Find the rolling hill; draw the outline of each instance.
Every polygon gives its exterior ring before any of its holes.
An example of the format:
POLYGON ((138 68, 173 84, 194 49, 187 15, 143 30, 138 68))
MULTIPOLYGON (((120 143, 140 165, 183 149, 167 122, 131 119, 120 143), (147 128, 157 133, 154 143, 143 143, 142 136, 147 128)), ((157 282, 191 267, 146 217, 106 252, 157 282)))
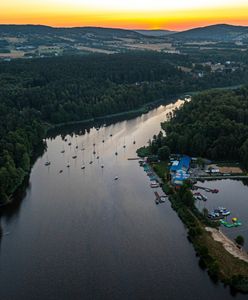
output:
POLYGON ((214 25, 203 27, 196 28, 185 31, 180 32, 172 34, 170 37, 177 40, 186 40, 190 41, 194 40, 223 41, 244 41, 244 40, 248 41, 248 26, 236 26, 225 24, 217 24, 215 25, 214 25))

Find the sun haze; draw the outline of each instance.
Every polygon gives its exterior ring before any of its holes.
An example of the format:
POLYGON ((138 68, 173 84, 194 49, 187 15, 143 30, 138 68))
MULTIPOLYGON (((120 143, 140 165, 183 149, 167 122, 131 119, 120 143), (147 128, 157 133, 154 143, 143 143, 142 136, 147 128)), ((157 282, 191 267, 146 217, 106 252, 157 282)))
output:
POLYGON ((63 26, 67 27, 76 26, 93 26, 152 29, 161 28, 175 30, 181 30, 204 25, 219 23, 228 23, 238 25, 248 25, 248 0, 181 0, 172 1, 162 0, 155 0, 151 1, 145 0, 127 0, 123 1, 117 0, 49 0, 12 0, 10 1, 1 1, 0 8, 0 23, 5 24, 42 24, 54 26, 63 26))

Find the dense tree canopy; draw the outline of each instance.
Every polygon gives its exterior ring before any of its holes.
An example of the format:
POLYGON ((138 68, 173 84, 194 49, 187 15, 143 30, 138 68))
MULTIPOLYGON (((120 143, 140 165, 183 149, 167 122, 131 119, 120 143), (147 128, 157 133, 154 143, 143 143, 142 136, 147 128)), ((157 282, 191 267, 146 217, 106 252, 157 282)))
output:
MULTIPOLYGON (((210 87, 231 85, 243 83, 248 79, 248 73, 245 68, 231 73, 220 74, 211 72, 204 78, 198 78, 192 73, 183 72, 177 65, 189 65, 192 59, 188 56, 162 54, 147 52, 131 52, 131 53, 111 55, 97 55, 26 60, 18 60, 0 63, 0 203, 4 203, 19 185, 30 169, 30 160, 35 149, 45 136, 46 128, 51 124, 65 123, 71 121, 78 121, 134 109, 154 100, 170 97, 186 91, 205 89, 210 87)), ((246 132, 241 133, 236 127, 233 118, 237 117, 236 104, 241 96, 235 95, 233 105, 222 104, 222 113, 229 116, 225 121, 224 128, 215 117, 220 112, 214 112, 208 127, 209 135, 213 132, 213 136, 222 131, 222 135, 217 137, 222 140, 208 150, 209 138, 205 139, 205 133, 199 130, 194 133, 190 149, 187 143, 187 135, 168 127, 170 146, 173 150, 184 149, 195 153, 201 145, 201 153, 210 152, 212 157, 217 157, 228 146, 228 156, 233 157, 237 150, 237 145, 241 145, 240 153, 243 157, 248 156, 248 141, 243 140, 243 136, 247 136, 246 132), (238 144, 233 143, 236 139, 236 134, 239 138, 238 144), (232 131, 234 126, 237 131, 232 131), (217 133, 214 129, 217 125, 217 133), (231 136, 227 135, 232 132, 231 136)), ((239 107, 238 112, 239 122, 246 122, 247 114, 245 104, 241 103, 245 108, 239 107)), ((240 130, 247 130, 241 123, 240 130)), ((207 101, 202 101, 209 109, 207 101)), ((212 95, 209 95, 207 99, 211 99, 212 95)), ((192 105, 197 105, 195 100, 192 105)), ((174 122, 172 126, 177 126, 174 122)))
POLYGON ((195 156, 207 157, 216 160, 241 160, 246 168, 248 168, 248 88, 246 87, 231 91, 214 91, 201 93, 194 97, 191 102, 185 104, 182 109, 178 110, 175 114, 174 118, 169 122, 162 123, 162 127, 166 130, 167 135, 163 142, 168 145, 173 153, 183 153, 195 156))

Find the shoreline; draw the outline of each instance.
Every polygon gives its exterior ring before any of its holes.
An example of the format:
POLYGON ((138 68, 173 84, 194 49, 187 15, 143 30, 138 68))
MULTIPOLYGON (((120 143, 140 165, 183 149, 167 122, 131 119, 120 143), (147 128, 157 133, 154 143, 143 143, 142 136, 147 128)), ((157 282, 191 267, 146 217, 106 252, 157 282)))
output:
POLYGON ((232 255, 235 257, 248 263, 248 256, 247 252, 243 251, 242 248, 240 248, 229 238, 222 232, 221 231, 214 228, 209 227, 205 227, 205 230, 210 233, 211 233, 212 237, 215 241, 220 242, 225 249, 227 251, 232 255))
MULTIPOLYGON (((136 109, 122 112, 113 114, 108 114, 104 116, 78 121, 73 121, 64 123, 54 124, 44 123, 45 129, 45 134, 43 139, 48 138, 50 133, 54 130, 61 130, 64 128, 71 126, 81 125, 94 123, 97 124, 97 121, 103 121, 114 118, 126 117, 130 116, 132 118, 146 113, 162 104, 167 105, 175 102, 178 98, 187 95, 185 94, 171 96, 166 99, 164 98, 151 101, 143 105, 136 109), (154 107, 148 107, 152 105, 154 107)), ((15 202, 15 196, 20 191, 18 190, 23 189, 23 185, 26 184, 26 179, 29 178, 32 169, 37 159, 41 154, 40 152, 40 148, 42 145, 42 140, 41 143, 38 147, 38 150, 35 150, 31 158, 31 163, 29 171, 27 171, 22 181, 8 197, 8 201, 0 205, 0 210, 3 210, 14 202, 15 202)))
POLYGON ((123 117, 130 115, 132 117, 133 117, 138 114, 148 113, 150 110, 156 108, 156 106, 164 104, 164 105, 168 105, 164 102, 175 102, 177 97, 184 96, 184 94, 180 95, 176 95, 170 97, 166 99, 166 98, 155 100, 144 104, 138 108, 136 109, 121 112, 112 114, 108 114, 106 115, 88 119, 76 121, 72 121, 55 124, 46 124, 48 125, 47 134, 52 130, 61 128, 69 126, 85 124, 93 123, 97 123, 99 121, 105 121, 105 120, 114 118, 123 117), (154 107, 150 108, 146 106, 151 106, 149 105, 154 105, 154 107))
MULTIPOLYGON (((46 139, 52 131, 57 129, 60 130, 67 127, 72 126, 87 124, 93 123, 98 121, 111 120, 111 118, 128 117, 128 114, 132 118, 140 114, 147 113, 158 105, 161 104, 169 104, 169 102, 174 102, 181 97, 185 97, 185 96, 190 94, 194 94, 194 95, 209 89, 200 90, 193 92, 182 92, 181 94, 173 95, 168 96, 168 98, 158 99, 144 104, 136 109, 113 114, 108 114, 94 118, 90 118, 85 120, 75 121, 63 122, 65 123, 52 124, 45 122, 43 123, 45 132, 43 139, 46 139), (154 107, 150 107, 148 106, 154 105, 154 107)), ((15 200, 13 199, 15 194, 22 185, 25 180, 25 178, 29 177, 33 166, 36 159, 33 160, 35 161, 31 163, 30 168, 26 173, 24 178, 23 178, 21 183, 16 187, 10 195, 7 195, 11 200, 1 204, 0 208, 5 207, 12 203, 15 200)), ((217 87, 209 90, 224 89, 222 90, 229 89, 237 89, 237 84, 236 86, 226 87, 217 87)), ((38 155, 34 149, 31 159, 36 158, 39 154, 38 155)))
POLYGON ((200 212, 195 207, 191 208, 182 203, 178 192, 174 191, 166 179, 166 172, 163 179, 154 166, 161 164, 161 163, 149 164, 156 175, 161 179, 163 183, 161 187, 164 193, 168 195, 168 199, 171 204, 171 208, 176 211, 178 216, 187 229, 189 242, 190 241, 195 249, 196 255, 200 257, 199 264, 204 270, 205 268, 211 278, 216 281, 220 280, 221 282, 230 286, 230 287, 238 292, 248 294, 248 253, 238 248, 236 244, 217 228, 214 228, 215 224, 208 222, 200 212))

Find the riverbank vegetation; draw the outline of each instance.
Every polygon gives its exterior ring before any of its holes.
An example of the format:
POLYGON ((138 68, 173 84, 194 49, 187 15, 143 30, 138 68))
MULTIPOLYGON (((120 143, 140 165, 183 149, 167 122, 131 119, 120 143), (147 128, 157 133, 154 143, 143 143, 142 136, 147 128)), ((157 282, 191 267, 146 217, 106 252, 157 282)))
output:
POLYGON ((229 160, 236 161, 241 161, 244 167, 248 168, 248 88, 244 87, 233 91, 214 91, 201 93, 193 97, 191 103, 185 103, 183 108, 175 112, 175 117, 169 122, 162 123, 162 127, 166 132, 167 136, 164 142, 170 149, 174 153, 184 153, 192 156, 201 157, 206 157, 218 161, 229 160))
MULTIPOLYGON (((248 78, 248 70, 241 68, 234 72, 221 74, 210 72, 204 79, 192 73, 183 72, 178 66, 191 65, 193 58, 186 55, 164 54, 145 52, 131 52, 125 54, 103 55, 96 54, 83 57, 66 57, 28 60, 18 60, 0 63, 0 205, 8 202, 10 196, 22 182, 25 176, 29 173, 31 165, 30 160, 44 137, 48 128, 57 124, 63 124, 101 117, 109 114, 113 114, 136 109, 152 101, 160 99, 169 99, 173 96, 191 90, 197 91, 211 87, 241 84, 248 78)), ((242 151, 247 151, 245 143, 242 151)))
MULTIPOLYGON (((174 116, 170 121, 161 124, 162 128, 166 131, 166 136, 161 132, 150 140, 147 147, 143 147, 136 152, 141 156, 158 155, 164 149, 166 149, 165 154, 170 153, 181 153, 199 157, 209 157, 217 161, 230 160, 240 161, 247 168, 248 154, 248 88, 244 87, 233 91, 211 91, 202 93, 194 96, 191 102, 187 103, 179 110, 175 112, 174 116)), ((163 190, 168 194, 172 207, 186 226, 188 230, 188 236, 194 247, 197 254, 200 258, 199 263, 201 267, 206 269, 211 277, 217 281, 219 280, 229 285, 236 290, 248 293, 248 263, 235 257, 225 249, 221 243, 213 239, 210 232, 206 231, 205 227, 214 227, 218 228, 218 222, 213 222, 208 219, 205 214, 200 212, 195 206, 195 202, 190 188, 191 184, 186 181, 180 189, 174 189, 167 180, 169 171, 166 157, 161 157, 161 162, 154 164, 153 168, 164 181, 163 190)), ((243 245, 244 241, 241 235, 236 238, 236 244, 243 245)))
MULTIPOLYGON (((152 163, 152 168, 163 181, 162 189, 167 194, 172 207, 177 213, 179 217, 187 228, 189 241, 191 242, 199 259, 199 266, 207 271, 210 277, 216 282, 221 281, 236 291, 240 291, 244 293, 248 293, 248 263, 234 256, 226 250, 220 242, 213 239, 210 232, 205 229, 210 227, 214 230, 218 229, 219 223, 210 221, 206 216, 206 214, 200 212, 195 206, 195 201, 190 189, 191 185, 187 180, 180 189, 174 189, 170 184, 168 179, 169 175, 168 161, 159 161, 161 162, 152 163)), ((243 243, 243 239, 239 237, 236 241, 237 242, 243 243)))

